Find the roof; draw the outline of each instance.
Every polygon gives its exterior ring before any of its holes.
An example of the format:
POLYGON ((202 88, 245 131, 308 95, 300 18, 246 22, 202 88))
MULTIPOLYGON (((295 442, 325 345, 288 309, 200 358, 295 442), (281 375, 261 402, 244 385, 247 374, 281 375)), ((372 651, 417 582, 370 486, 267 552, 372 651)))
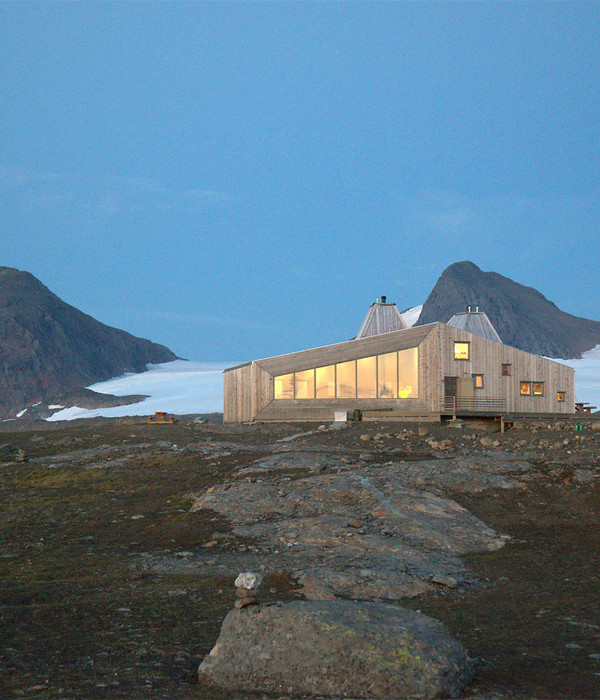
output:
POLYGON ((496 342, 503 342, 487 315, 476 307, 476 311, 472 311, 470 306, 466 312, 455 314, 446 324, 496 342))
MULTIPOLYGON (((437 324, 434 323, 370 337, 352 340, 254 361, 268 372, 275 375, 304 370, 368 356, 381 354, 395 350, 401 350, 419 346, 437 324)), ((238 369, 252 363, 246 363, 223 370, 226 372, 238 369)))
POLYGON ((360 339, 365 337, 402 330, 408 327, 399 312, 395 303, 386 303, 383 296, 384 301, 380 302, 375 302, 371 305, 367 314, 357 334, 356 339, 360 339))

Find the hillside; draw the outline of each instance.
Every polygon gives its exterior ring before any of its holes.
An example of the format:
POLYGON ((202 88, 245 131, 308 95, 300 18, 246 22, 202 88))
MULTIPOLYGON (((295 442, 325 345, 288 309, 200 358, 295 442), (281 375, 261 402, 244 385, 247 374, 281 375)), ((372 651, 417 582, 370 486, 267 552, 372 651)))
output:
POLYGON ((160 363, 178 359, 169 349, 145 339, 138 338, 124 331, 105 325, 61 300, 30 273, 7 267, 0 267, 0 417, 4 418, 34 402, 52 398, 68 391, 129 372, 142 372, 148 363, 160 363))
POLYGON ((600 343, 600 322, 574 316, 563 311, 536 290, 518 283, 495 272, 485 272, 470 261, 453 263, 443 272, 423 306, 417 325, 433 322, 447 322, 455 313, 465 311, 467 306, 477 306, 487 314, 504 343, 535 354, 556 358, 577 358, 600 343))

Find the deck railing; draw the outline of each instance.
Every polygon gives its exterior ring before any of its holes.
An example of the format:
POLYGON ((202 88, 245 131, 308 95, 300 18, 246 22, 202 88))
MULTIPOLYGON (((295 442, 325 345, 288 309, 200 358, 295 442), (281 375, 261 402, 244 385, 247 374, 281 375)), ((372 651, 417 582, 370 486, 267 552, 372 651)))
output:
POLYGON ((441 412, 449 414, 464 413, 472 413, 501 414, 505 412, 505 399, 494 397, 462 397, 446 396, 441 398, 441 412))

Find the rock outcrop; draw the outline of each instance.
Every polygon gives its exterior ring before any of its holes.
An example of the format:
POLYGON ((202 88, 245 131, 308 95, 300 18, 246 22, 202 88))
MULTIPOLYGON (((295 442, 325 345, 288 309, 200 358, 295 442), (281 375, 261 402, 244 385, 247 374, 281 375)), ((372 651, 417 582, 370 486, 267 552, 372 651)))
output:
POLYGON ((600 322, 574 316, 563 311, 536 290, 518 283, 495 272, 485 272, 471 262, 465 261, 452 264, 443 272, 425 303, 416 325, 437 322, 446 323, 454 314, 465 311, 467 306, 478 307, 486 313, 504 343, 531 353, 554 358, 575 358, 600 343, 600 322))
POLYGON ((29 273, 12 268, 0 267, 0 418, 11 415, 38 401, 51 400, 72 390, 128 372, 139 372, 145 369, 147 363, 160 363, 178 359, 168 348, 134 336, 124 331, 104 325, 88 315, 65 303, 29 273))
POLYGON ((225 617, 216 645, 200 666, 199 671, 221 686, 235 691, 284 693, 357 698, 457 697, 473 677, 473 665, 464 649, 449 633, 443 624, 425 615, 397 606, 380 603, 364 603, 336 600, 318 603, 301 601, 234 610, 225 617))

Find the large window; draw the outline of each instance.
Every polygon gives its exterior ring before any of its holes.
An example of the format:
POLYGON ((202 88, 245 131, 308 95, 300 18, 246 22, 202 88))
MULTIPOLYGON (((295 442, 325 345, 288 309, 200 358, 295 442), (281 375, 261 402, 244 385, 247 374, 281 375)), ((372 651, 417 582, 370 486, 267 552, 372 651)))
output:
POLYGON ((350 361, 336 365, 336 394, 338 398, 354 398, 356 395, 356 361, 350 361))
POLYGON ((377 395, 377 357, 369 357, 357 360, 357 396, 361 398, 375 398, 377 395))
POLYGON ((378 385, 377 392, 378 398, 397 398, 398 376, 397 353, 393 352, 378 357, 378 385))
POLYGON ((315 369, 311 369, 301 372, 295 372, 295 398, 304 399, 314 398, 315 392, 315 369))
POLYGON ((322 367, 316 369, 316 398, 335 398, 335 366, 331 364, 330 366, 322 367))
POLYGON ((369 398, 418 398, 418 347, 410 349, 373 356, 278 376, 274 378, 274 399, 369 398))

